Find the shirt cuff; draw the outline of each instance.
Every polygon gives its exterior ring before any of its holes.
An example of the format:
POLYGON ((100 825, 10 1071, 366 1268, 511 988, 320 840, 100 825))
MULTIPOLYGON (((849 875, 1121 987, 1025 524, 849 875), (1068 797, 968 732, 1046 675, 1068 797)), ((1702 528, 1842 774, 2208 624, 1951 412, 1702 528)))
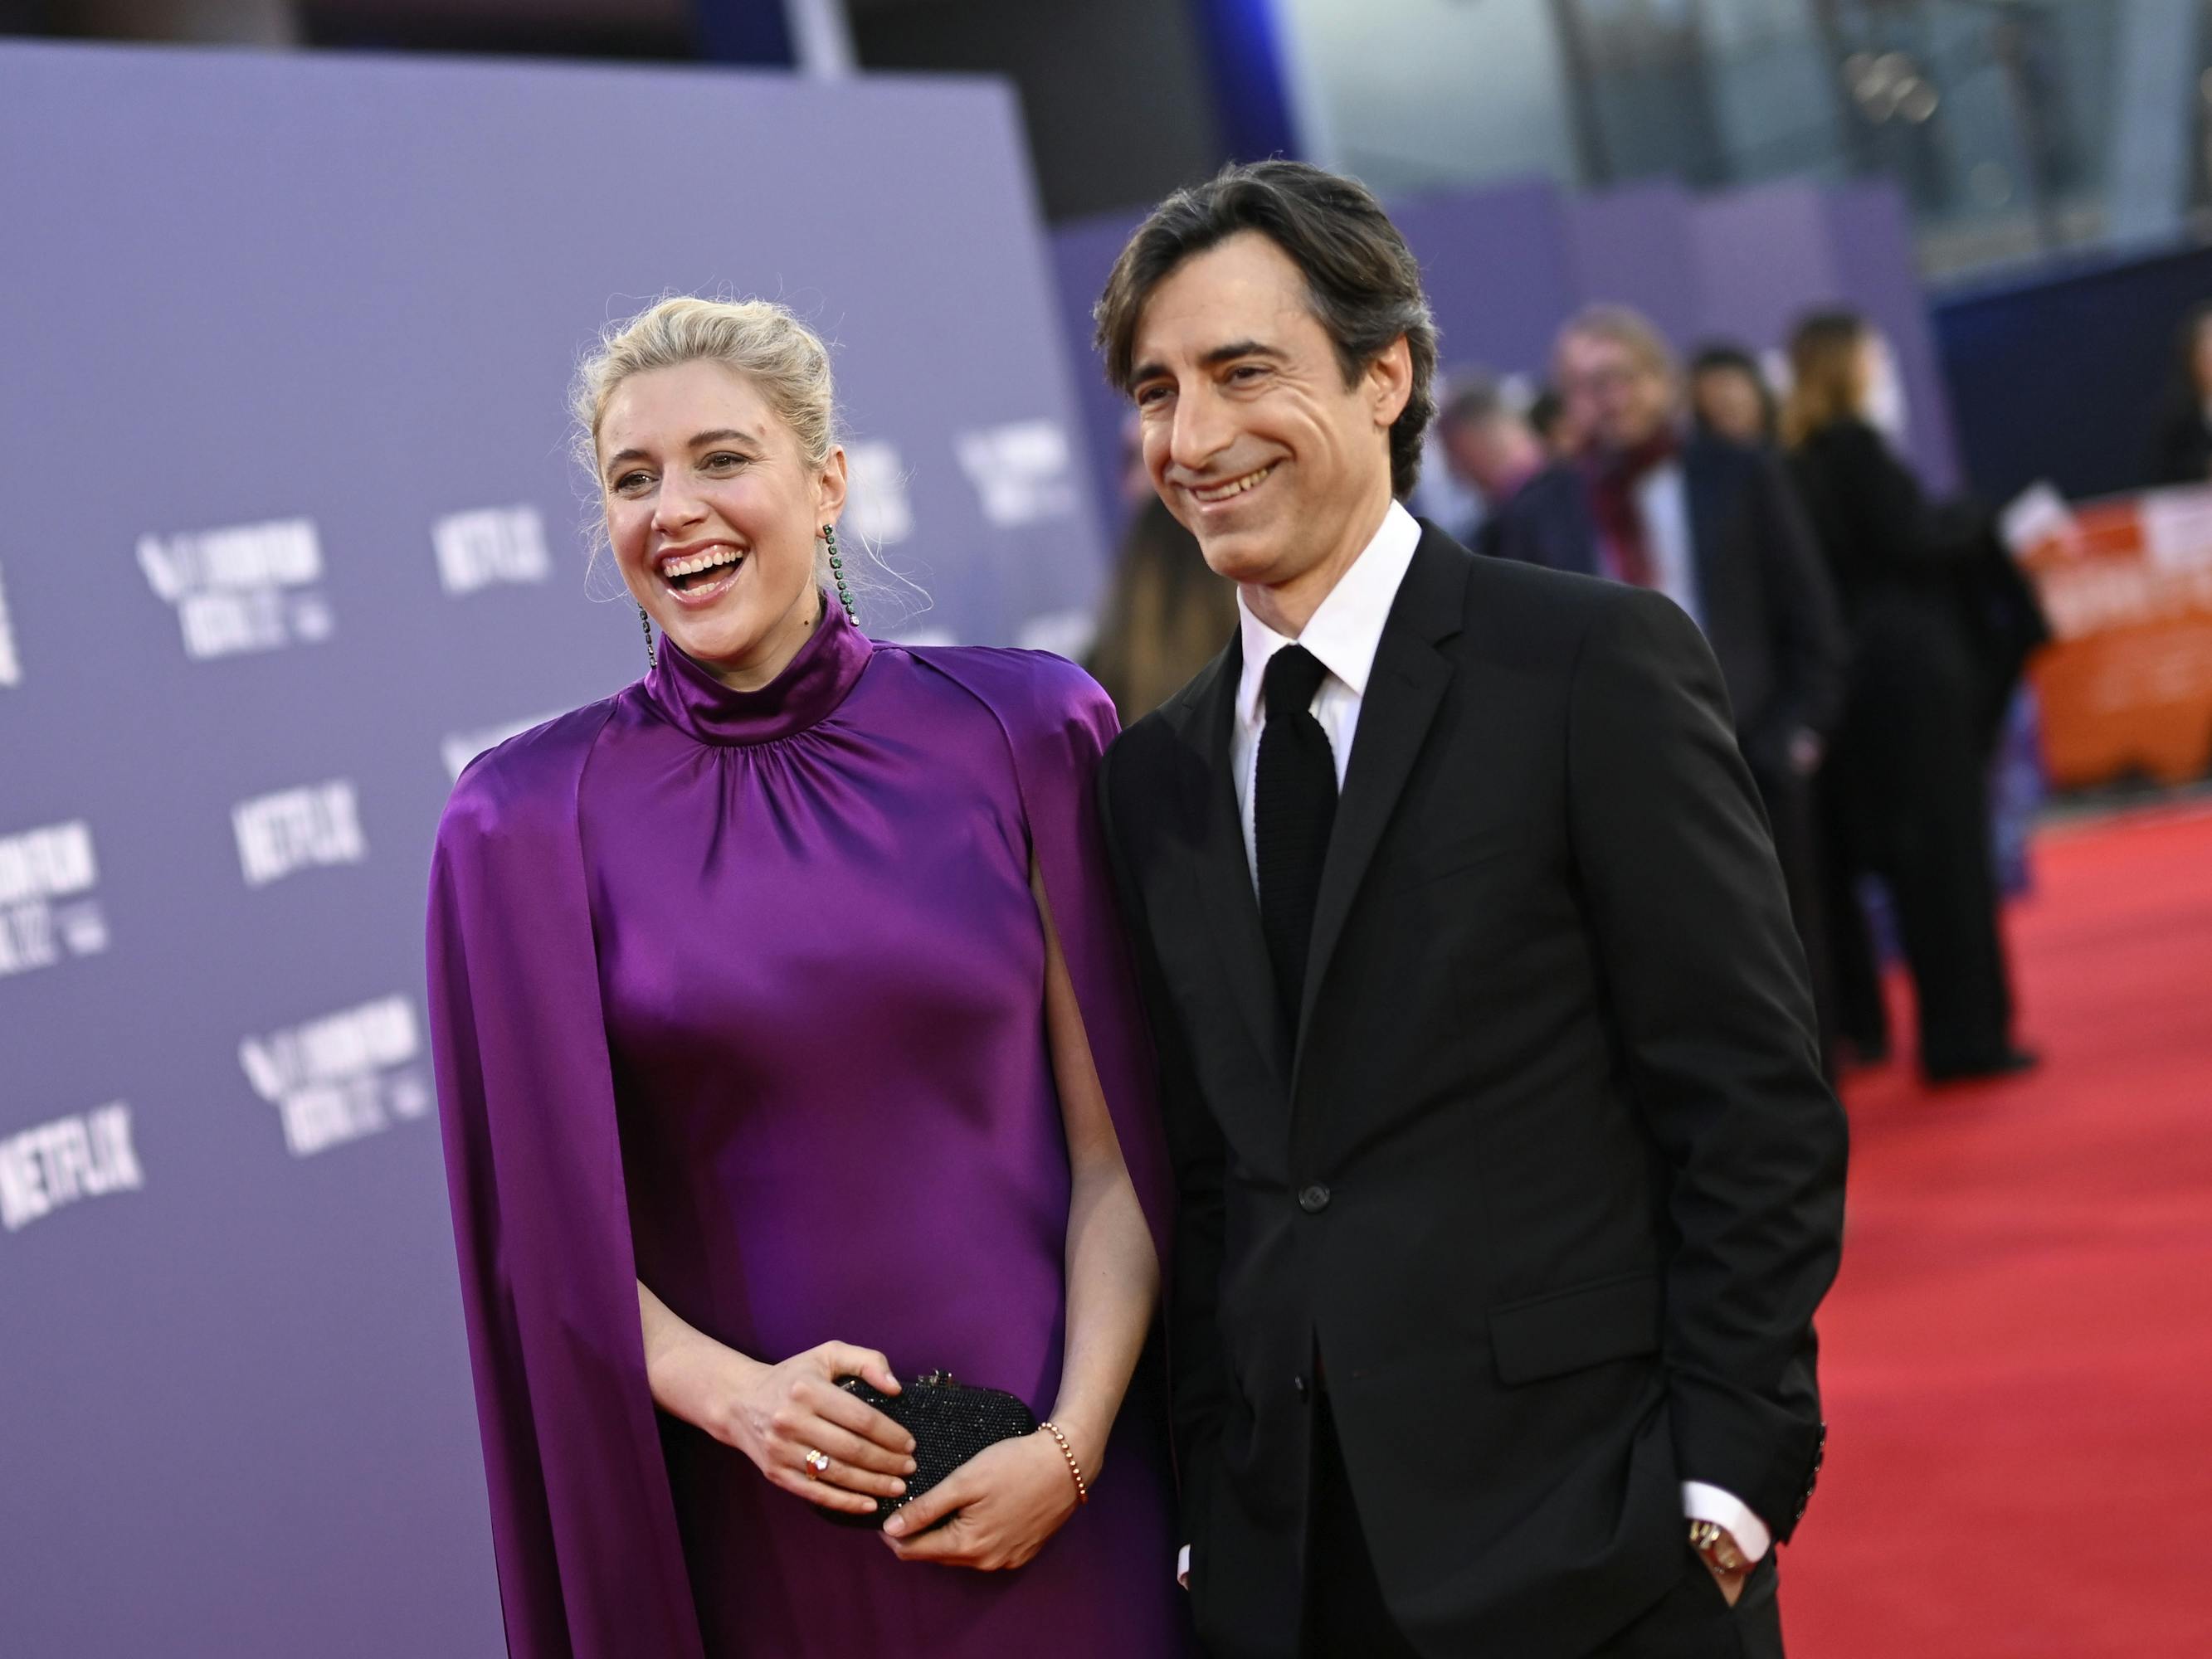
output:
POLYGON ((1682 1501, 1686 1519, 1711 1522, 1729 1531, 1746 1560, 1753 1564, 1763 1559, 1772 1544, 1769 1528, 1741 1500, 1723 1489, 1703 1482, 1684 1481, 1681 1487, 1682 1501))
POLYGON ((1179 1551, 1176 1567, 1176 1578, 1178 1584, 1187 1590, 1188 1587, 1188 1581, 1191 1562, 1191 1547, 1184 1544, 1179 1551))

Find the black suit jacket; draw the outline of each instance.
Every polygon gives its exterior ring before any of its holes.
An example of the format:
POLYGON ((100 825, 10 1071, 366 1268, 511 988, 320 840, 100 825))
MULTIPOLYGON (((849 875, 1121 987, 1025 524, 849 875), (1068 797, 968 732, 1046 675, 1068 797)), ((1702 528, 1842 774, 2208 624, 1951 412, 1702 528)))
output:
POLYGON ((1650 592, 1473 556, 1426 526, 1375 659, 1325 866, 1297 1042, 1278 1012, 1228 765, 1239 644, 1113 746, 1102 773, 1103 805, 1158 1045, 1181 1206, 1169 1328, 1195 1614, 1217 1653, 1289 1655, 1296 1644, 1311 1401, 1317 1354, 1382 1586, 1397 1620, 1430 1654, 1582 1655, 1680 1580, 1683 1478, 1726 1487, 1786 1537, 1808 1492, 1822 1440, 1811 1317, 1838 1265, 1845 1126, 1820 1070, 1803 963, 1711 651, 1680 609, 1650 592))
MULTIPOLYGON (((1764 453, 1701 434, 1688 440, 1680 455, 1701 621, 1729 688, 1744 753, 1761 772, 1779 776, 1790 738, 1800 729, 1828 732, 1841 712, 1846 647, 1829 576, 1804 513, 1777 461, 1764 453)), ((1599 540, 1580 471, 1561 464, 1530 481, 1500 516, 1494 541, 1485 552, 1591 576, 1603 574, 1599 540)))
MULTIPOLYGON (((1966 684, 1972 703, 1973 751, 1948 763, 1963 771, 1984 769, 2026 659, 2050 639, 2049 625, 2036 595, 2002 542, 1989 514, 1968 501, 1931 507, 1915 477, 1874 428, 1860 420, 1844 418, 1808 435, 1790 459, 1790 472, 1832 575, 1853 639, 1853 675, 1861 715, 1869 706, 1899 709, 1923 701, 1947 678, 1966 684)), ((1918 734, 1899 731, 1893 738, 1911 742, 1918 734)))

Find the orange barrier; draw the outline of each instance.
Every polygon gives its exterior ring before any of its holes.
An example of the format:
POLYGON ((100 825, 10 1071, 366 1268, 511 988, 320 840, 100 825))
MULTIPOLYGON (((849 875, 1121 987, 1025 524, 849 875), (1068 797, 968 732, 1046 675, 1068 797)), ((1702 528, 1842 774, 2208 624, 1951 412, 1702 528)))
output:
POLYGON ((2212 488, 2192 488, 2104 499, 2045 517, 2015 552, 2039 592, 2055 635, 2028 671, 2038 694, 2045 757, 2052 784, 2062 788, 2082 787, 2134 775, 2173 785, 2203 777, 2212 765, 2212 488))

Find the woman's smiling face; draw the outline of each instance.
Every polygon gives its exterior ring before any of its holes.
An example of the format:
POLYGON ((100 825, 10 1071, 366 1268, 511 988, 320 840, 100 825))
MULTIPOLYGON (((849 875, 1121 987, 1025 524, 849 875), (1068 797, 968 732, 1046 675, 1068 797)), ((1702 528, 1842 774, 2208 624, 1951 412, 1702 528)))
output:
POLYGON ((846 470, 842 450, 834 448, 821 468, 811 466, 791 426, 773 410, 748 376, 709 359, 631 374, 609 397, 598 433, 599 476, 611 544, 627 587, 672 642, 716 677, 739 690, 764 686, 789 662, 821 616, 816 583, 816 539, 822 527, 834 523, 844 501, 846 470))

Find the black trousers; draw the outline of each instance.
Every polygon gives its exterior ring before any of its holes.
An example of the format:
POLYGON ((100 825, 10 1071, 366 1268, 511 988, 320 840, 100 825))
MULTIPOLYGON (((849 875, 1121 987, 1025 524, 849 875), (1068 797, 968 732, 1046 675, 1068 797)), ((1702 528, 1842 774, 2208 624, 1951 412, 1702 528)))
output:
POLYGON ((1407 1642, 1389 1614, 1355 1508, 1326 1390, 1316 1391, 1301 1646, 1302 1659, 1419 1659, 1418 1651, 1407 1642))
POLYGON ((1832 756, 1835 813, 1847 842, 1846 863, 1880 874, 1888 887, 1918 1002, 1921 1064, 1931 1073, 1975 1069, 1996 1060, 2009 1047, 2012 1006, 1991 853, 1986 755, 1976 736, 1971 678, 1962 647, 1940 617, 1899 602, 1870 609, 1861 625, 1850 697, 1832 756))
MULTIPOLYGON (((1316 1395, 1300 1659, 1422 1659, 1389 1613, 1355 1508, 1327 1394, 1316 1395)), ((1774 1557, 1771 1553, 1753 1574, 1733 1610, 1687 1541, 1685 1521, 1682 1577, 1677 1585, 1629 1626, 1589 1655, 1588 1659, 1784 1659, 1774 1557)))
POLYGON ((1842 780, 1843 768, 1832 761, 1816 781, 1815 791, 1827 858, 1824 864, 1824 920, 1827 950, 1826 976, 1833 994, 1837 1036, 1863 1060, 1886 1056, 1891 1046, 1890 1024, 1873 938, 1858 893, 1858 878, 1866 867, 1865 856, 1854 838, 1849 793, 1842 780))

